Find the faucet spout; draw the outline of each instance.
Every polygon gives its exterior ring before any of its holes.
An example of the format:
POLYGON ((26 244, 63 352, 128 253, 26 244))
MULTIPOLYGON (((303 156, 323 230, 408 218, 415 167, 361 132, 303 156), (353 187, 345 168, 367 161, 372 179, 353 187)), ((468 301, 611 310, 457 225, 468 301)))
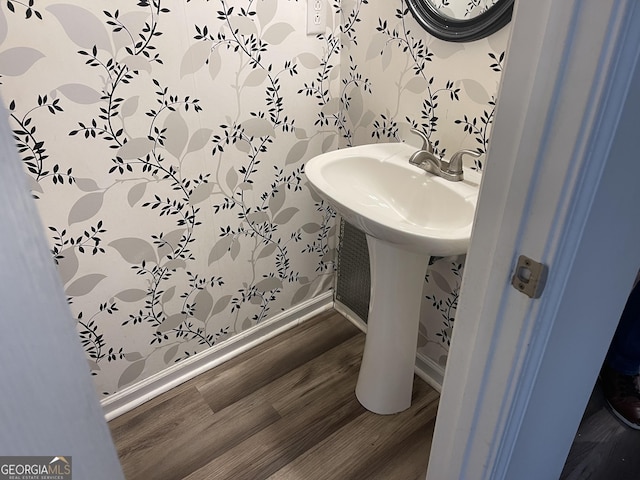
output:
POLYGON ((418 129, 412 128, 411 132, 421 137, 423 141, 422 148, 411 155, 408 162, 428 172, 453 182, 464 180, 463 165, 463 155, 469 155, 476 158, 482 154, 472 150, 461 150, 455 153, 449 162, 439 158, 436 154, 433 153, 433 148, 427 136, 418 129))
POLYGON ((425 150, 420 150, 411 155, 409 159, 409 163, 417 166, 430 173, 438 175, 441 171, 441 163, 440 159, 430 152, 425 150))
POLYGON ((464 173, 462 169, 462 158, 465 154, 476 158, 483 154, 472 150, 461 150, 453 154, 449 162, 439 159, 433 152, 433 147, 427 136, 422 132, 416 128, 412 128, 411 132, 422 138, 422 148, 409 157, 409 163, 418 167, 429 173, 436 175, 452 182, 459 182, 464 179, 464 173))
POLYGON ((463 180, 463 155, 469 155, 475 158, 479 157, 481 154, 475 151, 471 150, 460 150, 453 155, 450 161, 444 166, 442 177, 452 181, 459 181, 463 180))
POLYGON ((411 132, 417 135, 422 139, 423 143, 422 147, 410 157, 409 162, 410 164, 415 165, 430 173, 438 175, 441 170, 441 161, 433 152, 433 147, 428 137, 421 131, 412 127, 411 132))

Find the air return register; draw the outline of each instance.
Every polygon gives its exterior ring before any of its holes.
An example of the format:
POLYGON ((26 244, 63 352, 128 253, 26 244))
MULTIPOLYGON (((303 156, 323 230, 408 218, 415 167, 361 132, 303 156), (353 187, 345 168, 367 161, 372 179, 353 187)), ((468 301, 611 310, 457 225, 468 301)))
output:
POLYGON ((336 299, 350 309, 364 321, 367 322, 370 296, 370 273, 368 248, 365 234, 341 219, 338 259, 336 294, 336 299))

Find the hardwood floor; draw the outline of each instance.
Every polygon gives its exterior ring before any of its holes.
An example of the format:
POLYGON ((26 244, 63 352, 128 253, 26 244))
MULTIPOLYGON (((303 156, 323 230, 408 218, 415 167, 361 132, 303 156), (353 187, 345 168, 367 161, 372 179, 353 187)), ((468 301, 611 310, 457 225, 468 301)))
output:
POLYGON ((596 384, 576 435, 561 476, 561 480, 640 480, 640 432, 623 425, 608 410, 600 385, 596 384))
POLYGON ((357 401, 354 392, 365 335, 338 313, 330 311, 286 332, 111 421, 110 427, 127 480, 163 480, 176 479, 257 480, 261 479, 314 480, 370 480, 424 480, 439 398, 438 393, 416 377, 411 408, 399 414, 388 416, 375 415, 365 410, 357 401))

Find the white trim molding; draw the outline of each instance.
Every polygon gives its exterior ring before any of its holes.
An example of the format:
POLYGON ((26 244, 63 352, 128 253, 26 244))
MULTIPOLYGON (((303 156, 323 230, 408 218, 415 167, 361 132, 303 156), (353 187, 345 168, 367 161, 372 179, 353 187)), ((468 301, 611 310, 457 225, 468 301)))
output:
POLYGON ((223 342, 132 385, 102 400, 101 403, 107 422, 127 412, 161 394, 223 363, 293 327, 333 307, 333 289, 302 303, 284 311, 250 329, 244 331, 223 342))
MULTIPOLYGON (((219 365, 329 309, 333 308, 366 334, 367 328, 366 323, 350 309, 338 301, 333 300, 334 291, 330 290, 303 303, 287 310, 262 323, 231 338, 229 340, 191 357, 141 381, 127 387, 101 401, 106 420, 109 421, 137 407, 163 393, 219 365)), ((444 369, 434 361, 418 353, 416 360, 415 374, 436 390, 441 392, 444 369)))
MULTIPOLYGON (((438 392, 441 392, 445 369, 432 359, 418 352, 416 355, 415 374, 438 392)), ((334 300, 333 308, 347 319, 364 333, 366 334, 367 330, 367 325, 355 312, 338 300, 334 300)))
POLYGON ((517 2, 507 59, 463 282, 429 463, 427 479, 530 480, 558 478, 640 262, 640 222, 635 221, 640 203, 640 164, 637 158, 637 116, 640 109, 640 4, 632 0, 540 0, 533 2, 517 2), (548 281, 541 298, 533 300, 511 287, 510 278, 520 253, 550 266, 548 281))

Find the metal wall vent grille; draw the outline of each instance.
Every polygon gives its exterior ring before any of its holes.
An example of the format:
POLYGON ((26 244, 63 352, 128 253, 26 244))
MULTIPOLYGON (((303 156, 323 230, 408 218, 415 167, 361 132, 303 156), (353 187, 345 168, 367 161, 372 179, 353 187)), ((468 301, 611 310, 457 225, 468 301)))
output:
POLYGON ((370 273, 368 248, 365 234, 341 219, 338 259, 336 294, 336 299, 349 308, 363 320, 367 322, 370 296, 370 273))

